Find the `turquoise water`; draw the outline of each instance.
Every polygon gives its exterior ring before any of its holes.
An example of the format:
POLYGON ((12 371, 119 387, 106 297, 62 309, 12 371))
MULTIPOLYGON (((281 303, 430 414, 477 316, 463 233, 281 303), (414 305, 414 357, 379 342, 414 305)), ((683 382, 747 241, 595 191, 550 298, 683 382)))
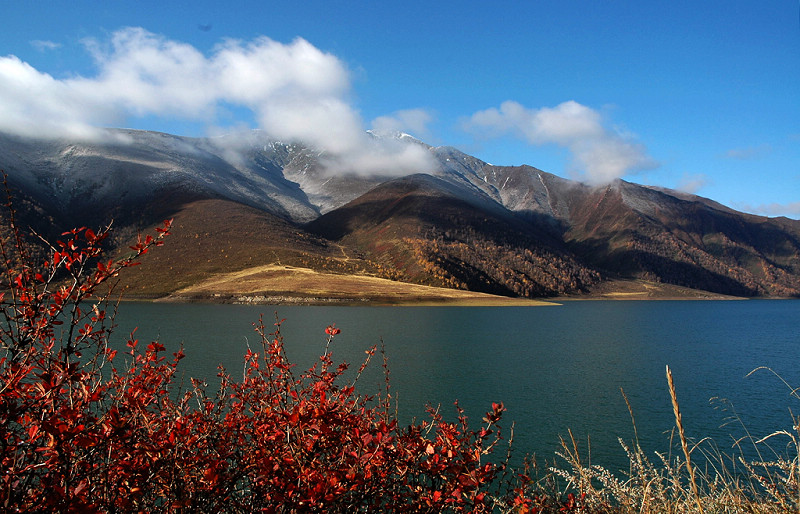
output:
MULTIPOLYGON (((647 453, 667 450, 674 421, 664 368, 671 366, 688 438, 713 437, 722 450, 730 449, 733 439, 745 435, 740 425, 728 422, 732 412, 728 404, 711 398, 726 398, 755 438, 792 425, 790 412, 800 412, 800 401, 790 397, 789 389, 768 371, 746 375, 759 366, 769 366, 791 384, 800 387, 800 300, 752 301, 582 301, 544 307, 322 307, 122 303, 114 338, 123 345, 128 332, 138 325, 137 338, 143 343, 157 339, 171 351, 183 345, 188 356, 180 365, 186 374, 214 383, 219 363, 235 376, 241 372, 242 356, 249 345, 256 349, 259 339, 252 326, 262 313, 268 326, 275 322, 275 313, 287 320, 281 325, 289 357, 305 370, 324 349, 326 326, 333 323, 342 330, 333 343, 334 358, 357 368, 368 348, 383 341, 389 360, 392 392, 398 397, 401 421, 425 416, 425 404, 438 405, 450 416, 456 399, 476 425, 493 402, 503 401, 508 409, 505 426, 515 423, 514 447, 517 457, 530 452, 550 461, 569 428, 585 449, 590 440, 592 462, 613 468, 627 467, 617 437, 630 442, 634 436, 630 415, 620 392, 623 388, 633 408, 639 439, 647 453)), ((378 358, 360 381, 362 392, 377 392, 384 384, 378 358)))

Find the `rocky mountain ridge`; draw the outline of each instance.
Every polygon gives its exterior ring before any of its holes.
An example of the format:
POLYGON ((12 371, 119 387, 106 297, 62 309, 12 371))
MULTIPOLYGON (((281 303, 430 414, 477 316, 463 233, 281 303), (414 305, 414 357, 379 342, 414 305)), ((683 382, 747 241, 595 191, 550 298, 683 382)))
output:
MULTIPOLYGON (((744 214, 704 198, 663 188, 643 186, 620 180, 603 186, 591 186, 561 178, 530 166, 494 166, 451 147, 432 147, 405 134, 373 135, 376 139, 390 137, 427 148, 435 166, 406 177, 366 176, 356 173, 329 173, 324 166, 324 155, 300 144, 271 141, 259 132, 211 138, 188 138, 147 131, 111 130, 106 141, 89 143, 64 140, 35 140, 0 134, 0 166, 18 197, 24 219, 41 232, 47 227, 96 226, 114 219, 120 248, 128 237, 167 216, 184 220, 197 237, 184 239, 161 265, 183 278, 170 287, 182 287, 209 274, 278 262, 345 274, 361 273, 414 283, 525 297, 590 294, 612 280, 642 280, 737 296, 800 296, 800 221, 744 214), (227 263, 218 259, 228 249, 227 263), (203 259, 186 258, 189 254, 202 255, 203 259), (227 240, 222 251, 215 247, 227 240)), ((140 292, 155 295, 172 293, 163 286, 140 292)), ((155 282, 144 274, 138 276, 141 283, 155 282)))

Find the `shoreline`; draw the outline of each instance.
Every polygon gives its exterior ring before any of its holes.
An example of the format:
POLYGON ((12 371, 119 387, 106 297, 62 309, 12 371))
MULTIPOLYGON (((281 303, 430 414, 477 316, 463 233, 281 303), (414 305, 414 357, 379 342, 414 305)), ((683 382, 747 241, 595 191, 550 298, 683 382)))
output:
POLYGON ((172 295, 160 297, 129 295, 123 295, 122 301, 162 303, 177 303, 190 304, 194 303, 247 305, 339 306, 402 307, 514 307, 557 306, 567 302, 596 301, 612 301, 616 302, 635 301, 704 301, 793 300, 798 298, 770 297, 761 297, 753 298, 729 296, 716 294, 661 296, 623 295, 597 295, 563 296, 531 299, 486 295, 441 296, 400 297, 393 296, 346 297, 342 296, 267 294, 254 294, 172 295))
POLYGON ((204 303, 250 305, 351 306, 444 307, 477 307, 500 306, 547 306, 560 305, 555 299, 532 299, 485 295, 476 292, 476 295, 450 296, 423 296, 419 297, 379 296, 357 297, 288 295, 275 295, 271 294, 257 295, 224 294, 204 295, 172 295, 160 298, 139 298, 128 296, 128 301, 149 301, 155 303, 204 303))
POLYGON ((727 295, 667 284, 633 279, 616 279, 597 284, 592 290, 579 294, 534 298, 507 297, 485 293, 400 282, 366 275, 340 275, 289 266, 267 265, 240 271, 215 275, 195 284, 164 295, 137 294, 129 290, 123 294, 126 300, 172 303, 205 303, 259 305, 329 305, 352 306, 417 306, 426 307, 445 306, 458 307, 481 306, 550 306, 572 301, 617 301, 744 300, 749 298, 727 295))
POLYGON ((128 294, 121 298, 122 302, 172 303, 187 304, 256 305, 333 306, 351 307, 356 306, 381 307, 534 307, 558 306, 568 302, 612 301, 616 302, 637 301, 725 301, 796 300, 800 298, 786 297, 738 297, 721 295, 645 297, 641 296, 563 296, 534 299, 505 297, 499 296, 495 298, 391 298, 387 297, 379 298, 310 297, 296 296, 257 295, 253 296, 227 295, 218 297, 174 296, 158 297, 128 294))

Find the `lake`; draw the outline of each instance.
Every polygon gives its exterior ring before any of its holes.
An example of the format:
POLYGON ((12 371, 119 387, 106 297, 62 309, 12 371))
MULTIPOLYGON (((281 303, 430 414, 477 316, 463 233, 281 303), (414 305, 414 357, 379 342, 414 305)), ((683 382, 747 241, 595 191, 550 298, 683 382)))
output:
MULTIPOLYGON (((334 361, 346 361, 357 369, 366 349, 383 341, 389 361, 392 391, 398 396, 401 422, 424 417, 426 404, 439 405, 452 419, 456 399, 476 426, 493 402, 503 401, 507 409, 504 426, 515 423, 514 445, 516 458, 531 452, 551 462, 569 428, 585 449, 590 440, 592 463, 618 469, 628 467, 617 438, 632 442, 634 435, 630 415, 620 390, 624 390, 633 409, 640 442, 648 455, 667 449, 674 421, 664 366, 671 367, 688 438, 712 437, 723 451, 730 451, 732 440, 745 435, 741 425, 729 421, 734 412, 755 438, 792 426, 791 412, 800 412, 800 403, 777 377, 765 370, 746 376, 758 366, 770 367, 792 385, 800 387, 800 300, 750 300, 746 301, 577 301, 551 306, 511 307, 364 307, 122 303, 114 338, 123 344, 128 332, 138 326, 136 336, 142 344, 158 339, 171 352, 183 345, 188 356, 180 365, 186 374, 215 383, 218 363, 224 365, 234 377, 241 374, 242 358, 248 346, 260 347, 252 325, 263 313, 267 326, 275 322, 275 313, 286 320, 282 326, 288 357, 306 370, 324 350, 326 326, 333 323, 342 330, 333 343, 334 361)), ((381 362, 377 357, 359 383, 364 393, 378 392, 383 385, 381 362)), ((775 440, 779 450, 786 440, 775 440)))

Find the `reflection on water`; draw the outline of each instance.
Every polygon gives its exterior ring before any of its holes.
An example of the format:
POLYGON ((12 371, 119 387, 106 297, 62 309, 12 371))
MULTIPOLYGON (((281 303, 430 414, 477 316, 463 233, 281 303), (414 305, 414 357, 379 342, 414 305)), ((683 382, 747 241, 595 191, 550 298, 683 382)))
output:
MULTIPOLYGON (((800 410, 780 381, 766 371, 744 378, 754 367, 770 366, 791 384, 800 385, 800 369, 796 357, 800 348, 800 300, 764 301, 584 301, 544 307, 318 307, 124 303, 120 308, 116 337, 122 346, 128 332, 138 325, 137 337, 143 342, 158 339, 172 351, 183 345, 188 357, 180 364, 185 373, 214 383, 219 363, 236 377, 247 347, 260 345, 252 324, 263 314, 267 327, 275 322, 275 312, 286 320, 281 328, 289 357, 305 370, 313 364, 324 348, 324 328, 333 322, 343 331, 334 341, 334 358, 358 367, 366 349, 383 341, 389 358, 392 392, 398 396, 401 422, 425 415, 425 404, 442 405, 442 413, 452 414, 455 399, 477 423, 493 402, 503 401, 508 409, 506 424, 514 420, 516 454, 533 453, 550 459, 568 428, 584 443, 590 437, 592 462, 617 468, 626 462, 616 439, 633 440, 632 422, 620 390, 624 390, 634 410, 639 439, 646 452, 667 449, 673 421, 664 365, 672 367, 688 437, 712 436, 723 449, 730 447, 732 430, 736 436, 744 435, 734 426, 721 427, 729 414, 708 401, 712 396, 730 399, 753 434, 758 437, 791 425, 789 409, 800 410)), ((384 382, 379 358, 359 381, 363 392, 377 392, 384 382)))

